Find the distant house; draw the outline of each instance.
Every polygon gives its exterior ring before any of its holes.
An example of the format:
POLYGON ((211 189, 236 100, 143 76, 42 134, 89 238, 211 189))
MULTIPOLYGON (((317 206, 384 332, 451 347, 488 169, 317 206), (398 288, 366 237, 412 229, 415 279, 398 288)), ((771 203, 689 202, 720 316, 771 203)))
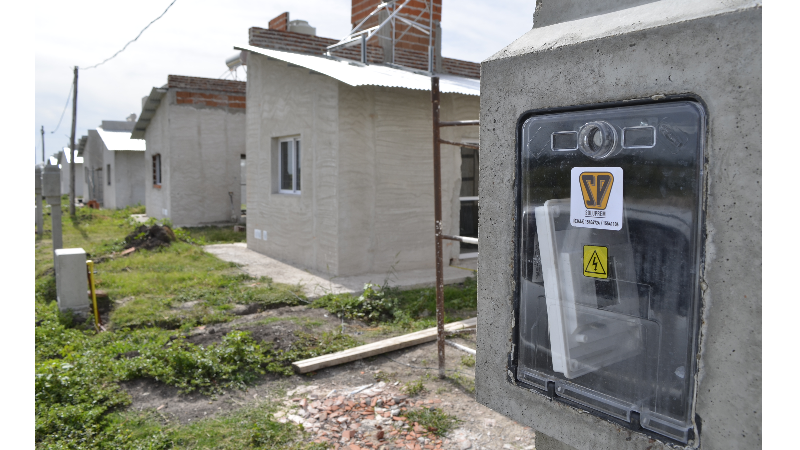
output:
POLYGON ((245 106, 246 82, 169 75, 167 84, 159 88, 154 87, 143 101, 142 112, 132 132, 132 139, 144 139, 146 143, 145 157, 147 169, 145 193, 146 215, 160 219, 168 218, 177 226, 192 226, 229 223, 240 220, 241 212, 241 166, 245 151, 245 106))
MULTIPOLYGON (((61 170, 61 191, 62 195, 66 195, 70 193, 70 172, 71 152, 69 147, 65 147, 54 157, 51 156, 51 164, 57 164, 61 170)), ((83 157, 79 155, 76 148, 75 187, 75 197, 83 197, 83 184, 81 181, 81 176, 83 172, 83 157)))
POLYGON ((135 115, 132 115, 127 121, 104 121, 96 130, 89 130, 84 148, 85 170, 85 177, 88 194, 87 198, 97 200, 104 208, 117 209, 145 203, 146 166, 145 159, 145 141, 138 139, 131 139, 131 132, 135 124, 135 115))
MULTIPOLYGON (((287 12, 270 22, 270 29, 250 28, 250 45, 238 46, 247 65, 248 247, 271 257, 338 276, 434 268, 434 210, 432 109, 426 45, 412 45, 422 38, 410 31, 391 48, 369 41, 367 52, 369 64, 359 63, 359 46, 334 51, 332 56, 323 56, 326 47, 338 41, 317 37, 305 21, 289 21, 287 12)), ((477 227, 477 152, 464 147, 442 145, 442 193, 444 233, 456 235, 477 227)), ((441 120, 476 120, 479 115, 479 64, 443 58, 437 43, 433 67, 441 79, 441 120)), ((478 142, 478 126, 443 128, 442 139, 467 144, 478 142)), ((353 1, 352 21, 354 26, 370 12, 379 1, 353 1)), ((445 241, 444 263, 463 257, 457 242, 445 241)), ((439 42, 441 1, 435 1, 434 42, 439 42)), ((429 23, 425 11, 411 9, 401 16, 410 20, 422 14, 422 22, 429 23)), ((397 28, 397 37, 409 27, 397 28)))

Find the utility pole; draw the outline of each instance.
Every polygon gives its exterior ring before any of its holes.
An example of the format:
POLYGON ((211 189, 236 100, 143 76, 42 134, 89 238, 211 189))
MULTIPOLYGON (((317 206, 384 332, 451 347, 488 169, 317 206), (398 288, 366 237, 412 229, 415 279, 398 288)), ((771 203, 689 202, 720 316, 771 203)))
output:
POLYGON ((42 159, 44 165, 46 163, 45 154, 45 132, 43 126, 41 127, 42 145, 42 159))
POLYGON ((76 157, 75 144, 76 122, 77 103, 78 85, 78 66, 74 66, 73 104, 72 125, 70 143, 70 151, 71 155, 70 162, 70 189, 69 202, 70 200, 69 211, 71 216, 75 216, 75 204, 76 200, 75 195, 75 163, 76 157))

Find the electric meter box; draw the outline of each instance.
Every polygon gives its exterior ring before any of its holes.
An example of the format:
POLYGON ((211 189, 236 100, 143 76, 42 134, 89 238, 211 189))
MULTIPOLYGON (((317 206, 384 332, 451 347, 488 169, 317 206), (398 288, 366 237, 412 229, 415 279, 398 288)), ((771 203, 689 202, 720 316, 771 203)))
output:
POLYGON ((515 327, 509 370, 518 386, 531 389, 603 417, 611 418, 685 444, 691 436, 700 304, 702 206, 705 114, 700 102, 674 101, 566 112, 528 114, 518 121, 518 182, 517 223, 515 327))

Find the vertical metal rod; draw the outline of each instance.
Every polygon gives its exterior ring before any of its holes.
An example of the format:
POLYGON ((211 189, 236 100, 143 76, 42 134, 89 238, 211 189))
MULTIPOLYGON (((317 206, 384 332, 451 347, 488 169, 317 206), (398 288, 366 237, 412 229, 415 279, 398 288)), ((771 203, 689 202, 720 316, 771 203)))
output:
POLYGON ((71 156, 70 161, 70 191, 69 200, 70 198, 69 212, 71 216, 75 216, 75 204, 76 200, 75 193, 75 168, 76 156, 75 145, 76 123, 77 102, 78 86, 78 66, 74 66, 73 106, 73 111, 70 145, 70 152, 71 156))
POLYGON ((86 260, 87 268, 87 272, 89 288, 91 295, 92 301, 92 305, 94 310, 95 324, 96 331, 99 332, 101 329, 101 321, 98 307, 96 297, 95 283, 94 276, 94 264, 92 260, 86 260))
POLYGON ((436 312, 438 337, 437 341, 439 378, 445 378, 445 347, 444 314, 443 271, 442 237, 441 167, 439 114, 440 106, 439 77, 431 77, 431 84, 433 132, 433 148, 435 219, 435 244, 436 266, 436 312))
MULTIPOLYGON (((396 17, 392 16, 391 23, 392 29, 391 52, 391 63, 394 64, 395 62, 395 51, 396 29, 396 25, 395 18, 396 17)), ((392 4, 390 11, 389 9, 390 14, 395 10, 396 6, 395 4, 392 4)))
POLYGON ((42 143, 42 161, 44 165, 45 163, 45 132, 43 126, 41 127, 42 143))
POLYGON ((361 38, 361 62, 365 64, 367 63, 367 58, 366 35, 362 33, 361 38))
MULTIPOLYGON (((428 64, 428 72, 433 73, 434 69, 434 57, 433 40, 433 36, 434 30, 432 25, 433 23, 433 0, 428 0, 429 12, 429 27, 428 64)), ((438 90, 437 92, 437 112, 438 110, 438 90)), ((437 79, 437 89, 438 87, 438 77, 437 79)), ((438 129, 438 123, 437 126, 437 131, 438 129)))

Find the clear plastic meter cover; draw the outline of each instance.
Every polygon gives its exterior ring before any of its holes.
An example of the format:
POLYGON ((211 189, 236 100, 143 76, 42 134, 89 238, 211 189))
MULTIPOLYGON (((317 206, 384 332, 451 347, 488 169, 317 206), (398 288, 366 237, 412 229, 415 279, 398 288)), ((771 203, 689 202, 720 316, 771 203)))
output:
POLYGON ((699 309, 699 279, 701 246, 701 205, 704 120, 703 108, 693 101, 674 102, 532 116, 520 124, 518 266, 517 381, 551 393, 558 398, 629 423, 639 422, 644 429, 686 443, 690 437, 699 309))

